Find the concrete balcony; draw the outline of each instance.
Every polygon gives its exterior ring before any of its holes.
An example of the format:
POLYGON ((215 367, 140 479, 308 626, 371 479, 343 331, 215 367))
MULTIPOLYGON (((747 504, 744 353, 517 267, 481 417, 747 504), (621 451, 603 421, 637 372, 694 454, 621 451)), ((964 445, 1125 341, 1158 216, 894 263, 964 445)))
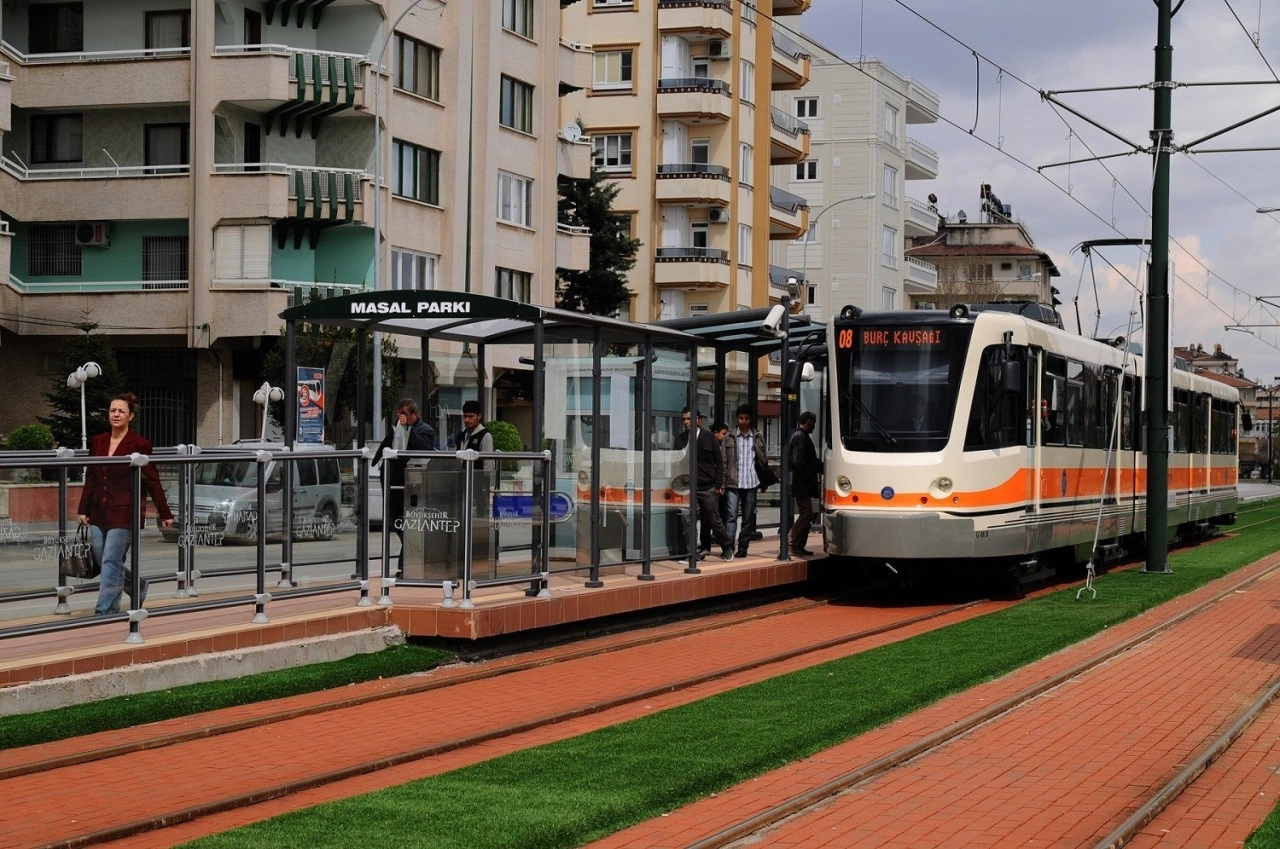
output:
POLYGON ((658 247, 655 252, 654 265, 655 286, 662 288, 701 289, 724 290, 729 286, 731 269, 728 260, 727 252, 721 249, 684 247, 658 247))
POLYGON ((793 164, 804 160, 808 157, 810 149, 810 130, 806 123, 776 107, 771 107, 770 148, 770 163, 775 165, 782 164, 793 164))
POLYGON ((5 42, 0 48, 8 62, 19 93, 18 107, 26 109, 68 109, 82 106, 105 107, 187 103, 190 99, 190 50, 186 48, 38 54, 25 55, 5 42))
POLYGON ((802 197, 770 185, 770 215, 769 219, 770 239, 796 239, 807 231, 809 218, 809 202, 802 197))
POLYGON ((904 293, 918 295, 932 294, 936 293, 938 285, 938 273, 937 266, 914 257, 907 256, 903 267, 904 273, 903 277, 904 293))
POLYGON ((571 42, 561 38, 558 53, 559 83, 561 95, 590 87, 593 79, 593 51, 591 45, 571 42))
MULTIPOLYGON (((190 299, 188 281, 123 281, 92 283, 27 283, 8 273, 6 284, 0 284, 0 326, 23 335, 64 335, 65 328, 83 322, 86 310, 91 309, 95 321, 108 325, 119 325, 136 328, 130 332, 137 337, 149 332, 139 327, 138 316, 146 316, 145 326, 165 329, 151 331, 152 334, 172 334, 172 328, 190 325, 190 299)), ((281 310, 282 306, 274 309, 273 316, 281 310)))
POLYGON ((14 79, 9 72, 8 64, 0 63, 0 132, 6 133, 12 130, 12 87, 14 79))
POLYGON ((698 41, 707 38, 729 38, 733 31, 734 16, 732 4, 727 0, 658 0, 658 29, 663 34, 684 34, 693 36, 690 40, 698 41))
POLYGON ((938 176, 939 164, 938 154, 930 148, 908 137, 905 161, 905 179, 910 180, 934 179, 938 176))
POLYGON ((932 237, 937 233, 940 225, 940 217, 936 209, 932 209, 926 204, 912 198, 907 198, 907 205, 904 218, 904 234, 908 237, 932 237))
POLYGON ((185 219, 189 217, 190 186, 188 166, 133 166, 107 168, 28 169, 6 158, 0 161, 0 209, 21 210, 23 221, 121 220, 132 219, 185 219))
POLYGON ((776 16, 797 15, 802 14, 810 8, 812 0, 774 0, 773 9, 773 14, 776 16))
MULTIPOLYGON (((290 104, 284 117, 324 116, 345 110, 372 108, 372 67, 367 56, 296 48, 280 44, 222 45, 217 47, 211 65, 214 90, 217 101, 239 104, 262 112, 263 103, 290 104)), ((389 92, 391 88, 388 82, 383 88, 389 92)))
POLYGON ((216 163, 210 184, 212 208, 217 210, 219 221, 249 218, 292 219, 308 219, 317 223, 352 223, 372 226, 372 204, 363 203, 371 176, 361 171, 352 169, 323 169, 279 163, 216 163))
POLYGON ((704 78, 664 78, 657 82, 657 111, 662 118, 681 118, 691 124, 728 122, 732 116, 732 97, 728 84, 720 80, 704 78))
POLYGON ((556 268, 574 271, 587 271, 590 267, 590 229, 586 227, 556 223, 556 268))
POLYGON ((907 78, 907 97, 905 119, 908 124, 918 124, 935 123, 938 119, 940 107, 940 100, 938 95, 930 89, 913 79, 907 78))
POLYGON ((557 172, 560 176, 577 180, 589 179, 591 175, 592 157, 592 143, 586 139, 571 141, 560 134, 558 138, 557 151, 557 172))
POLYGON ((772 89, 777 90, 792 90, 800 88, 808 82, 810 76, 811 62, 809 51, 796 42, 775 30, 772 36, 771 69, 772 89))
POLYGON ((656 185, 656 199, 661 203, 683 203, 701 205, 729 206, 733 189, 729 176, 728 168, 718 165, 695 163, 683 164, 663 164, 658 166, 656 185))

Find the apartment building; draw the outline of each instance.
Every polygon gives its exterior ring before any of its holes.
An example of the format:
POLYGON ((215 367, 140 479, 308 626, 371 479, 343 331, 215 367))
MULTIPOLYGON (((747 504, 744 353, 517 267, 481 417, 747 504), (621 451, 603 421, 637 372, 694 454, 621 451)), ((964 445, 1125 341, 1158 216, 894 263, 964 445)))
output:
MULTIPOLYGON (((561 95, 591 85, 590 49, 561 40, 559 7, 531 0, 445 3, 440 0, 87 0, 43 3, 6 0, 0 12, 4 73, 0 78, 0 355, 21 403, 0 412, 0 432, 34 418, 59 365, 61 343, 87 321, 109 336, 130 383, 144 402, 140 429, 158 444, 222 442, 255 432, 252 392, 263 381, 262 358, 282 329, 277 315, 300 297, 378 289, 451 289, 551 304, 557 267, 587 268, 589 233, 556 224, 557 177, 589 177, 591 145, 562 129, 561 95)), ((440 404, 460 403, 462 389, 451 386, 458 357, 431 349, 431 366, 442 386, 440 404)), ((414 341, 401 340, 411 386, 422 363, 414 341)), ((491 359, 490 387, 505 366, 491 359)))
POLYGON ((776 301, 782 290, 770 286, 769 245, 774 240, 793 240, 808 228, 806 199, 770 182, 771 164, 800 162, 808 156, 809 138, 803 123, 770 106, 774 91, 799 89, 809 79, 809 52, 787 34, 782 22, 793 28, 811 0, 585 0, 566 6, 562 13, 565 35, 593 44, 594 70, 588 89, 565 97, 566 114, 581 119, 592 139, 594 163, 621 186, 614 210, 630 218, 632 235, 643 242, 628 284, 634 293, 630 317, 643 321, 731 311, 776 301))
POLYGON ((809 226, 798 240, 776 243, 772 249, 773 264, 808 280, 809 315, 824 319, 848 303, 867 309, 902 309, 931 296, 937 286, 937 269, 927 261, 903 256, 907 240, 936 233, 939 217, 935 208, 911 195, 926 195, 927 189, 907 188, 938 177, 939 154, 907 133, 910 127, 937 122, 939 97, 924 85, 871 58, 855 63, 836 58, 824 50, 812 60, 812 78, 801 90, 774 94, 773 107, 807 124, 811 145, 809 155, 793 165, 774 168, 774 183, 805 199, 811 209, 809 226))

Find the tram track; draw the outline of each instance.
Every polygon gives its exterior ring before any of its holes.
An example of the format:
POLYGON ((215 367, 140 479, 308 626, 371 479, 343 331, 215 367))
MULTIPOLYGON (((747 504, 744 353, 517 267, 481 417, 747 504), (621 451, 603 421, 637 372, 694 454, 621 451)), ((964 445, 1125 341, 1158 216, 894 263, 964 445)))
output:
MULTIPOLYGON (((748 660, 688 675, 676 675, 649 686, 632 688, 605 698, 584 699, 576 704, 519 721, 494 724, 483 729, 418 746, 407 746, 369 758, 277 782, 261 782, 240 792, 218 795, 193 794, 206 801, 186 806, 163 805, 147 815, 27 845, 46 847, 78 847, 103 843, 280 798, 404 764, 470 748, 685 690, 748 673, 899 631, 912 631, 932 620, 956 616, 988 602, 980 600, 941 606, 868 628, 770 650, 767 646, 748 660)), ((64 787, 75 783, 75 768, 101 761, 118 762, 98 765, 114 770, 131 770, 130 758, 157 754, 215 736, 256 732, 269 725, 279 726, 278 739, 287 739, 289 721, 385 701, 394 712, 395 700, 406 701, 421 694, 489 681, 629 650, 641 650, 682 637, 703 635, 787 616, 798 616, 831 603, 830 599, 805 599, 764 611, 751 611, 725 618, 631 636, 608 645, 579 646, 481 670, 468 670, 447 679, 409 682, 405 687, 330 701, 320 705, 287 708, 254 717, 231 720, 172 734, 161 734, 118 746, 108 746, 7 766, 0 781, 21 792, 23 780, 59 780, 64 787)))
MULTIPOLYGON (((742 819, 686 845, 686 849, 727 849, 768 844, 768 835, 776 828, 826 806, 833 798, 854 790, 907 764, 929 756, 978 729, 1026 706, 1029 702, 1088 673, 1149 642, 1280 569, 1280 562, 1229 586, 1191 606, 1066 668, 910 743, 742 819)), ((1237 715, 1229 727, 1202 746, 1188 764, 1167 781, 1154 788, 1140 805, 1115 829, 1095 845, 1097 849, 1117 849, 1127 843, 1183 793, 1216 760, 1221 757, 1257 717, 1280 696, 1280 679, 1275 679, 1237 715)))

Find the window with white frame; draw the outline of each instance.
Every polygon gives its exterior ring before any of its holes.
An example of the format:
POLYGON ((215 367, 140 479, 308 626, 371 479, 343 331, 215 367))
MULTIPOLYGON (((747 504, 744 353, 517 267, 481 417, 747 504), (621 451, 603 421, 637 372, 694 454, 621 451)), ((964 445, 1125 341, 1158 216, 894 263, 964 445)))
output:
POLYGON ((692 62, 692 77, 698 79, 708 79, 710 76, 710 65, 708 57, 693 57, 692 62))
POLYGON ((818 97, 797 97, 795 100, 795 113, 798 118, 807 119, 816 119, 818 116, 818 97))
POLYGON ((602 171, 611 172, 623 172, 630 173, 632 169, 632 134, 628 132, 597 135, 592 135, 593 153, 593 164, 602 171))
POLYGON ((393 138, 393 159, 392 190, 395 195, 435 205, 439 205, 440 167, 440 152, 393 138))
POLYGON ((898 259, 897 230, 891 227, 885 226, 882 229, 882 265, 893 268, 898 268, 898 259))
POLYGON ((502 75, 500 87, 500 124, 507 127, 527 133, 533 133, 533 86, 510 77, 502 75))
POLYGON ((741 0, 740 4, 741 10, 741 19, 745 22, 755 26, 757 20, 757 10, 755 5, 745 0, 741 0))
POLYGON ((816 304, 817 302, 816 296, 817 288, 816 284, 809 283, 806 287, 806 303, 811 306, 816 304))
POLYGON ((696 164, 709 164, 710 160, 710 139, 706 138, 690 139, 690 149, 691 163, 696 164))
POLYGON ((744 59, 741 62, 741 77, 739 93, 741 101, 750 103, 754 103, 755 73, 755 68, 753 63, 744 59))
POLYGON ((594 56, 594 69, 593 90, 631 90, 633 75, 633 50, 597 52, 594 56))
POLYGON ((753 179, 753 146, 745 142, 740 142, 740 167, 739 182, 750 185, 753 179))
POLYGON ((818 160, 807 160, 802 162, 796 163, 795 170, 795 181, 815 181, 819 179, 818 160))
POLYGON ((215 231, 214 256, 214 281, 265 280, 269 277, 271 248, 271 229, 269 225, 228 225, 218 227, 215 231))
POLYGON ((528 227, 532 227, 532 194, 533 180, 528 178, 505 172, 498 171, 498 218, 502 221, 528 227))
POLYGON ((529 38, 533 38, 533 14, 535 0, 503 0, 502 15, 502 28, 529 38))
POLYGON ((28 249, 27 276, 78 276, 82 274, 82 248, 75 243, 75 224, 31 224, 28 229, 28 249))
POLYGON ((434 100, 439 100, 439 86, 441 50, 437 47, 397 33, 396 38, 396 48, 397 64, 394 82, 395 87, 434 100))
POLYGON ((882 190, 884 203, 895 209, 899 207, 898 194, 898 169, 887 164, 883 166, 883 183, 882 190))
POLYGON ((890 287, 882 287, 882 297, 881 310, 892 310, 896 308, 896 299, 897 291, 890 287))
POLYGON ((798 238, 795 241, 802 244, 807 243, 816 243, 818 240, 817 222, 811 222, 807 230, 798 238))
POLYGON ((738 226, 738 264, 748 266, 752 265, 752 229, 750 225, 740 223, 738 226))
POLYGON ((511 269, 498 267, 496 281, 496 296, 526 304, 531 302, 532 274, 511 269))
POLYGON ((30 159, 33 164, 81 162, 82 158, 82 113, 67 113, 65 114, 45 114, 33 115, 30 120, 30 159))
POLYGON ((884 139, 892 147, 897 148, 899 144, 898 129, 898 118, 899 112, 896 106, 886 103, 884 107, 884 139))
POLYGON ((170 236, 143 236, 142 241, 142 281, 188 281, 188 235, 172 235, 170 236))
POLYGON ((705 249, 709 247, 709 226, 707 222, 692 222, 691 228, 692 247, 701 249, 705 249))
POLYGON ((438 255, 422 253, 402 248, 391 248, 391 289, 396 290, 434 290, 436 286, 436 276, 439 259, 438 255))

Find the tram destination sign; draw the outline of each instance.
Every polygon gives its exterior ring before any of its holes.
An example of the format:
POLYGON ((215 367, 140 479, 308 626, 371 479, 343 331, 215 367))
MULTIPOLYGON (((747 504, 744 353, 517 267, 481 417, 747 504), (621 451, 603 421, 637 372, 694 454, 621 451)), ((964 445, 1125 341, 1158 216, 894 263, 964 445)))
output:
POLYGON ((863 348, 879 348, 883 349, 900 348, 918 349, 940 347, 944 341, 944 331, 939 328, 922 328, 918 327, 902 328, 887 328, 875 327, 860 329, 860 341, 863 348))

